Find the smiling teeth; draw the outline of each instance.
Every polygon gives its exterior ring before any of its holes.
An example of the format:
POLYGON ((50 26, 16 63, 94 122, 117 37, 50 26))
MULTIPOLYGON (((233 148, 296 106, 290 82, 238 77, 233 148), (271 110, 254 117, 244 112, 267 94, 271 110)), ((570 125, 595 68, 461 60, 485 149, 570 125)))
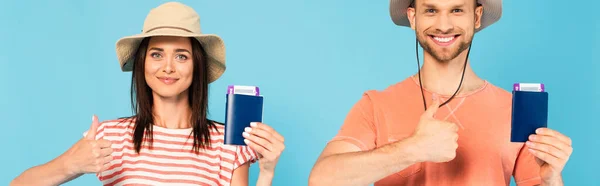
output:
POLYGON ((441 37, 434 37, 435 40, 439 42, 444 42, 442 43, 448 42, 454 39, 454 37, 443 37, 445 38, 441 37))

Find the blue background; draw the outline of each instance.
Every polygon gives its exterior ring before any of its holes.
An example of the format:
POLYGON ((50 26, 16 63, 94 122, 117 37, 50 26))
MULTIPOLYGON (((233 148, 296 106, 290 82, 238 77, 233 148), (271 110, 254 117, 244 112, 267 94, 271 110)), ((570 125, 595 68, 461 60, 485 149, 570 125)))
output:
MULTIPOLYGON (((350 108, 367 89, 383 89, 415 73, 414 32, 408 28, 394 26, 389 17, 389 1, 346 1, 342 0, 278 1, 225 1, 182 1, 194 8, 200 13, 203 32, 220 34, 226 42, 228 69, 221 79, 211 85, 210 104, 210 117, 220 121, 224 119, 225 87, 230 84, 258 85, 265 96, 265 121, 285 136, 287 148, 279 161, 274 185, 306 185, 309 173, 321 150, 336 133, 350 108)), ((139 33, 146 15, 150 9, 166 1, 128 0, 83 1, 77 0, 36 1, 30 0, 2 0, 0 4, 0 121, 0 141, 3 152, 0 156, 0 184, 5 184, 29 167, 47 162, 65 151, 81 137, 82 132, 89 128, 92 114, 97 114, 102 120, 131 115, 129 95, 130 73, 120 72, 115 53, 115 43, 120 37, 139 33)), ((487 28, 475 36, 471 58, 473 68, 480 76, 509 91, 513 82, 544 82, 550 93, 549 126, 573 138, 575 150, 563 173, 566 185, 600 185, 597 170, 600 141, 596 135, 600 125, 597 121, 600 102, 600 43, 600 18, 591 7, 600 5, 597 1, 570 3, 559 1, 535 0, 522 1, 505 0, 503 17, 498 23, 487 28)), ((86 175, 65 185, 91 185, 100 184, 93 175, 86 175)), ((251 168, 251 186, 258 172, 257 165, 251 168)))

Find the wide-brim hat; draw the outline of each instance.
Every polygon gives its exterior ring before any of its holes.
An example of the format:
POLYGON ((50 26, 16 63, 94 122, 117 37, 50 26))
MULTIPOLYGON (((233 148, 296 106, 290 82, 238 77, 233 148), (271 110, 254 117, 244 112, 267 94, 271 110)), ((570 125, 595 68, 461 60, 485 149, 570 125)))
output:
POLYGON ((223 40, 217 35, 213 34, 202 34, 200 26, 200 18, 196 11, 190 7, 181 3, 175 2, 169 2, 152 9, 147 16, 144 22, 142 33, 136 35, 124 37, 118 40, 116 44, 116 53, 122 72, 133 71, 133 66, 135 55, 141 41, 145 38, 155 36, 167 36, 190 37, 194 38, 200 42, 207 56, 208 68, 209 75, 208 79, 210 83, 218 79, 224 72, 226 68, 225 63, 225 48, 223 40))
MULTIPOLYGON (((478 0, 477 2, 483 6, 483 13, 481 19, 481 26, 477 29, 475 29, 475 32, 478 32, 499 20, 502 14, 502 0, 478 0)), ((410 5, 414 0, 390 0, 390 15, 393 22, 397 25, 410 27, 410 23, 407 16, 407 11, 410 5)))

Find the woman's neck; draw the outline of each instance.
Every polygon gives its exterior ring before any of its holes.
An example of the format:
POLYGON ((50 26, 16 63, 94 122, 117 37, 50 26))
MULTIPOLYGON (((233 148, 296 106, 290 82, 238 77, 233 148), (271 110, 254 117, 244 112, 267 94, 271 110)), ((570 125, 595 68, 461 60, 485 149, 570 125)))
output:
POLYGON ((154 99, 153 111, 154 119, 154 125, 166 128, 175 129, 190 128, 191 126, 190 122, 191 114, 191 110, 190 106, 188 102, 188 94, 184 92, 179 96, 168 98, 162 97, 156 94, 153 95, 154 99))

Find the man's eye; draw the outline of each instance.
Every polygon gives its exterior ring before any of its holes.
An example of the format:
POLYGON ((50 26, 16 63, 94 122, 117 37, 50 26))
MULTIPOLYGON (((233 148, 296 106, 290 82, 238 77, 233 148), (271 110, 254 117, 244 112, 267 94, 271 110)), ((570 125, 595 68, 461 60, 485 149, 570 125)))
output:
POLYGON ((455 9, 451 12, 455 13, 459 13, 464 11, 461 9, 455 9))

